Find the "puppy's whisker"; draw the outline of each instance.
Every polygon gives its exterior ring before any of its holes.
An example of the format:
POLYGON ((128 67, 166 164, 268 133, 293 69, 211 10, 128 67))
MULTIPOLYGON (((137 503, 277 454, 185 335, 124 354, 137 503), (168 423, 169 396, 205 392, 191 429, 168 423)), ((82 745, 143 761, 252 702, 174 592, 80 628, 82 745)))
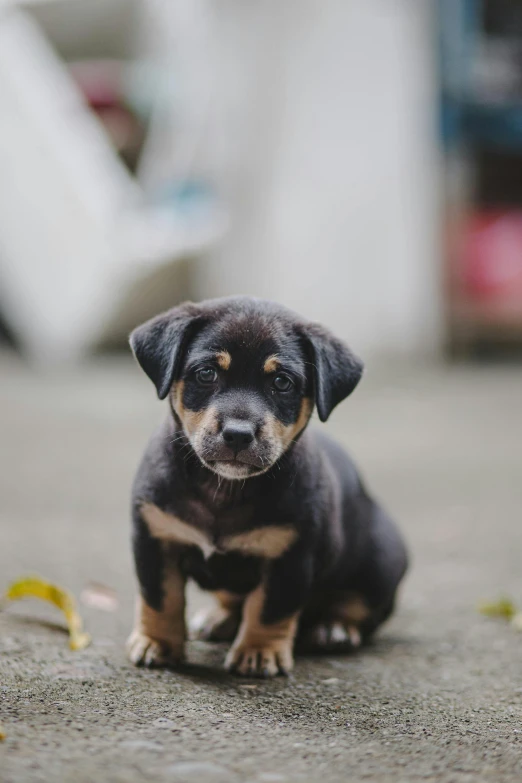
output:
POLYGON ((186 437, 185 433, 183 433, 179 435, 171 440, 170 441, 171 445, 172 444, 181 440, 185 439, 186 437))
POLYGON ((218 480, 216 489, 214 493, 213 499, 213 503, 215 503, 217 494, 219 492, 221 485, 222 481, 222 477, 218 475, 218 480))
POLYGON ((186 436, 185 434, 184 436, 180 438, 176 438, 172 443, 176 443, 178 444, 177 448, 179 449, 179 453, 182 453, 184 448, 185 449, 192 445, 186 436), (183 442, 186 441, 186 443, 183 442))

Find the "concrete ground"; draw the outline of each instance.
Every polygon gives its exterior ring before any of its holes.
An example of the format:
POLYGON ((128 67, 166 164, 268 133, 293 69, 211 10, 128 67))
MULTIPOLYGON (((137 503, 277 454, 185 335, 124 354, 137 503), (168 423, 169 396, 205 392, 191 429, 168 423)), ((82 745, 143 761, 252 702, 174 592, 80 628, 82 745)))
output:
POLYGON ((522 605, 522 371, 502 368, 422 369, 369 374, 351 401, 346 402, 328 425, 356 456, 370 486, 399 519, 413 554, 413 566, 404 587, 398 611, 369 649, 352 656, 299 659, 293 678, 268 682, 242 681, 221 672, 224 648, 203 643, 189 644, 189 664, 181 672, 136 670, 126 662, 122 645, 131 626, 134 585, 128 538, 127 508, 131 476, 148 433, 163 411, 150 384, 129 361, 104 359, 78 370, 41 375, 27 369, 6 354, 0 360, 0 573, 2 586, 22 574, 36 572, 79 593, 93 579, 116 589, 121 607, 113 613, 81 607, 94 644, 84 652, 69 652, 58 611, 36 602, 18 603, 0 614, 0 719, 7 737, 0 745, 0 780, 4 783, 83 781, 256 782, 299 781, 520 781, 522 774, 522 638, 506 623, 485 618, 476 611, 477 602, 507 593, 522 605))

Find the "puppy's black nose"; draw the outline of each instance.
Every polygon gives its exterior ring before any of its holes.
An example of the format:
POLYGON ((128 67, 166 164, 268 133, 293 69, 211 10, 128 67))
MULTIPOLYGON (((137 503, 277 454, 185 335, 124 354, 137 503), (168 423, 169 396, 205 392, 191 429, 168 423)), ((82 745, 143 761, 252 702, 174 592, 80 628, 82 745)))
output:
POLYGON ((238 420, 229 420, 224 426, 222 432, 222 437, 225 442, 236 454, 250 445, 254 439, 254 429, 250 422, 238 420))

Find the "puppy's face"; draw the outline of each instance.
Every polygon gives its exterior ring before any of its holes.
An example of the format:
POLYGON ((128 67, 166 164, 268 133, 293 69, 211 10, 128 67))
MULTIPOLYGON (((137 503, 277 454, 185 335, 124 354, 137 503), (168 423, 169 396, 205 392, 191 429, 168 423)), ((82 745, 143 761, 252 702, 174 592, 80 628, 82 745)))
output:
POLYGON ((205 326, 188 347, 178 381, 174 383, 171 394, 174 409, 196 453, 204 464, 216 473, 230 479, 243 479, 266 471, 278 460, 307 424, 312 411, 312 386, 306 365, 306 357, 297 335, 285 335, 276 321, 271 323, 262 317, 251 318, 232 315, 205 326))
POLYGON ((361 376, 362 366, 349 350, 322 327, 304 321, 289 311, 270 302, 240 297, 179 306, 140 327, 131 334, 131 344, 138 360, 157 388, 160 399, 170 395, 173 410, 200 461, 214 472, 229 479, 243 479, 266 472, 276 463, 304 429, 316 404, 321 419, 325 420, 333 407, 353 389, 361 376))

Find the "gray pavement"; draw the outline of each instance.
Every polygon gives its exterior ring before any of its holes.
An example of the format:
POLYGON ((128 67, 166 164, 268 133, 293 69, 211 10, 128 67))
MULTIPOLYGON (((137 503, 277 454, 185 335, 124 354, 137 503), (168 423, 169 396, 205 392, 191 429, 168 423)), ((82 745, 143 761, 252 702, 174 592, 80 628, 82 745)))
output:
MULTIPOLYGON (((134 585, 128 540, 127 508, 131 476, 149 431, 164 413, 149 383, 128 360, 101 359, 83 368, 40 373, 25 368, 11 355, 0 356, 0 588, 21 574, 37 572, 78 592, 92 579, 115 588, 121 607, 113 614, 86 607, 81 608, 94 642, 85 652, 70 653, 57 611, 32 601, 13 605, 0 615, 0 715, 7 737, 0 745, 0 782, 71 781, 271 782, 284 781, 521 781, 522 773, 522 637, 505 624, 478 615, 476 603, 506 593, 522 604, 522 370, 501 368, 397 368, 370 372, 356 393, 327 425, 352 450, 373 490, 397 517, 409 541, 413 562, 397 612, 370 648, 354 656, 299 659, 292 679, 269 682, 241 681, 221 672, 224 648, 203 643, 189 644, 189 664, 181 673, 137 671, 126 662, 122 647, 132 622, 134 585)), ((193 592, 191 608, 205 599, 193 592)))

